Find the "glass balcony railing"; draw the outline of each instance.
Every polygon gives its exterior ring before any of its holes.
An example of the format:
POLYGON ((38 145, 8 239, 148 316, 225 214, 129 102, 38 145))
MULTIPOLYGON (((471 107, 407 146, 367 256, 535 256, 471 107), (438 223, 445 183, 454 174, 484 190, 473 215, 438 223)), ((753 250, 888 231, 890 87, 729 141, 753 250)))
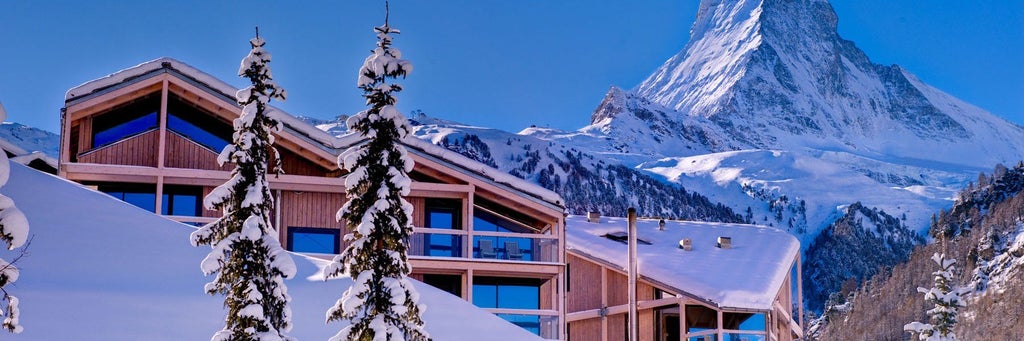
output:
POLYGON ((465 231, 459 230, 429 229, 422 229, 433 231, 430 233, 416 231, 411 237, 410 247, 407 253, 412 256, 451 257, 464 257, 464 252, 465 248, 464 241, 466 240, 465 231))
POLYGON ((410 240, 409 256, 449 257, 534 262, 557 262, 559 254, 559 241, 557 237, 549 235, 502 232, 493 232, 440 229, 416 228, 414 233, 410 240))
POLYGON ((722 335, 725 341, 766 341, 766 335, 762 334, 750 333, 746 333, 728 332, 722 335))

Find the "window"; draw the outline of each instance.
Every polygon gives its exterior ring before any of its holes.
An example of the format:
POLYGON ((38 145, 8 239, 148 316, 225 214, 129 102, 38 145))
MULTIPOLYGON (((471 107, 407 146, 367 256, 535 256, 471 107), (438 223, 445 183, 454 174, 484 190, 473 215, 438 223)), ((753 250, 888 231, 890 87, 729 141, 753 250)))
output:
MULTIPOLYGON (((427 228, 458 230, 462 230, 461 221, 461 214, 462 208, 461 201, 457 199, 450 199, 428 198, 425 201, 425 224, 427 228)), ((458 235, 436 233, 425 235, 425 255, 429 256, 452 257, 462 257, 462 236, 458 235)))
POLYGON ((114 197, 118 199, 136 206, 140 208, 151 212, 155 212, 155 185, 149 184, 125 184, 102 184, 97 186, 98 190, 114 197))
POLYGON ((340 230, 332 228, 288 227, 288 236, 287 249, 290 251, 308 253, 335 254, 340 253, 340 230))
POLYGON ((219 153, 231 140, 233 129, 230 124, 189 104, 173 94, 169 96, 168 107, 167 128, 188 138, 193 141, 219 153))
POLYGON ((452 294, 453 295, 461 297, 462 293, 462 276, 458 275, 430 274, 423 274, 423 282, 427 284, 452 294))
POLYGON ((765 314, 759 313, 739 313, 723 312, 723 328, 729 330, 760 331, 766 331, 766 318, 765 314))
POLYGON ((157 128, 160 97, 158 93, 154 93, 122 106, 94 118, 92 127, 93 135, 93 148, 101 147, 150 130, 157 128))
MULTIPOLYGON (((486 277, 475 277, 473 281, 473 304, 482 308, 531 309, 540 309, 540 287, 542 281, 538 279, 520 278, 486 277)), ((540 316, 536 315, 504 314, 496 314, 504 319, 536 334, 540 335, 540 316)))
MULTIPOLYGON (((535 240, 530 238, 487 236, 475 236, 474 241, 474 258, 491 258, 512 260, 533 261, 535 240)), ((480 231, 515 233, 531 233, 531 230, 503 217, 488 212, 484 209, 475 209, 473 219, 473 230, 480 231)))
POLYGON ((194 217, 202 215, 201 201, 202 191, 201 187, 181 186, 165 186, 162 201, 161 214, 165 215, 182 216, 190 216, 194 217))

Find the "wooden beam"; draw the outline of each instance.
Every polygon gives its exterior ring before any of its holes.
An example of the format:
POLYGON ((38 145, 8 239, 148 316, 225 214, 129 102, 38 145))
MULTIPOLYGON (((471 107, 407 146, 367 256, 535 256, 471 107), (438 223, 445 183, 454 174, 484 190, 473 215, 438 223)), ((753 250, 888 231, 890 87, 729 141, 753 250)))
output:
POLYGON ((72 123, 83 117, 92 115, 107 110, 123 103, 154 92, 160 91, 163 81, 172 77, 166 74, 161 74, 146 80, 135 83, 113 91, 66 107, 66 111, 68 114, 68 122, 72 123))

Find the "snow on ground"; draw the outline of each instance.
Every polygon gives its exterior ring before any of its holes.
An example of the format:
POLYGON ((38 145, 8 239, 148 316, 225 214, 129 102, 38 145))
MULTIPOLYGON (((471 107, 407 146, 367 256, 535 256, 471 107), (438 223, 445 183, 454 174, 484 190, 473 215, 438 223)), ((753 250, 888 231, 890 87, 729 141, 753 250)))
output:
POLYGON ((759 195, 769 196, 769 201, 786 195, 791 204, 806 201, 806 219, 808 231, 791 231, 807 245, 817 235, 817 231, 832 221, 840 211, 840 207, 859 201, 868 207, 876 207, 896 217, 906 214, 908 226, 920 232, 927 228, 930 214, 950 205, 957 188, 977 174, 971 169, 957 171, 953 168, 945 170, 888 163, 847 153, 805 149, 794 151, 748 150, 716 153, 689 157, 667 158, 639 165, 637 168, 651 172, 705 195, 715 201, 727 203, 740 214, 745 214, 747 206, 751 207, 755 223, 788 228, 787 219, 796 215, 786 207, 782 222, 773 219, 774 214, 759 195))
MULTIPOLYGON (((658 219, 639 219, 637 224, 638 238, 651 242, 651 245, 637 244, 638 272, 644 277, 651 278, 710 301, 722 307, 765 310, 771 309, 775 297, 792 266, 801 245, 794 237, 781 230, 751 225, 680 221, 666 221, 665 230, 658 230, 658 219), (732 249, 720 249, 715 246, 719 236, 732 237, 732 249), (678 247, 682 238, 691 238, 693 251, 684 251, 678 247)), ((568 216, 566 222, 568 249, 608 261, 624 269, 627 267, 627 244, 603 237, 607 233, 627 232, 627 220, 623 218, 601 218, 601 223, 589 223, 584 216, 568 216)))
MULTIPOLYGON (((211 279, 202 275, 198 265, 210 249, 193 247, 187 242, 191 227, 171 221, 65 180, 12 163, 10 182, 1 189, 29 218, 32 234, 27 256, 18 263, 22 270, 21 279, 7 290, 20 298, 24 331, 18 338, 28 340, 205 340, 222 327, 225 311, 221 306, 223 297, 206 295, 202 286, 211 279)), ((538 339, 534 335, 443 291, 415 282, 428 308, 424 315, 427 330, 435 340, 523 340, 538 339)), ((292 301, 294 328, 290 335, 307 340, 327 339, 343 327, 340 323, 325 324, 325 312, 351 282, 348 278, 323 282, 315 279, 323 262, 295 255, 298 270, 296 278, 286 282, 292 301)))

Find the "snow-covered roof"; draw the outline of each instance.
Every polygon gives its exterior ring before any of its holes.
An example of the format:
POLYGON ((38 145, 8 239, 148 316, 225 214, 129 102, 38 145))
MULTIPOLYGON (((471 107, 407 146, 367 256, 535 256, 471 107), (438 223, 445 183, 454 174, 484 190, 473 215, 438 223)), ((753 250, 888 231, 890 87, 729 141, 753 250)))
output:
MULTIPOLYGON (((723 308, 770 310, 774 300, 791 268, 800 248, 799 242, 792 235, 777 229, 752 225, 681 221, 666 221, 665 231, 658 231, 658 219, 638 219, 638 238, 651 242, 651 245, 638 244, 638 269, 640 276, 671 287, 723 308), (722 249, 715 246, 719 236, 731 238, 731 249, 722 249), (684 237, 692 240, 692 252, 680 249, 678 244, 684 237)), ((569 252, 623 269, 627 267, 627 244, 603 237, 610 233, 628 231, 626 218, 602 217, 600 223, 590 223, 584 216, 568 216, 566 222, 566 239, 569 252)))
MULTIPOLYGON (((67 103, 76 102, 95 95, 102 94, 134 81, 157 75, 164 72, 170 72, 190 79, 215 94, 224 98, 226 102, 234 104, 234 95, 237 88, 189 65, 169 57, 163 57, 121 70, 101 78, 86 82, 67 91, 65 98, 67 103)), ((406 145, 413 148, 413 152, 419 151, 471 172, 485 179, 559 207, 564 207, 564 202, 558 194, 525 180, 516 177, 446 149, 418 139, 410 138, 405 141, 406 145)), ((271 115, 283 123, 286 129, 293 134, 323 147, 325 151, 337 154, 349 147, 362 142, 363 138, 355 133, 336 137, 275 107, 271 107, 271 115)))
MULTIPOLYGON (((18 337, 28 340, 206 340, 223 326, 223 297, 207 295, 202 286, 213 278, 203 276, 199 264, 210 250, 206 247, 192 247, 189 242, 191 227, 168 220, 72 182, 12 164, 10 181, 0 191, 11 198, 29 219, 31 240, 26 249, 30 252, 16 264, 22 269, 20 279, 7 291, 20 298, 21 321, 26 330, 18 337)), ((422 283, 413 281, 427 307, 423 317, 427 330, 435 340, 537 340, 537 336, 457 297, 422 283)), ((343 327, 342 323, 324 324, 325 312, 352 282, 347 278, 323 282, 317 278, 324 261, 293 255, 298 266, 297 277, 285 282, 293 299, 291 304, 294 329, 288 334, 303 340, 326 340, 343 327)))

